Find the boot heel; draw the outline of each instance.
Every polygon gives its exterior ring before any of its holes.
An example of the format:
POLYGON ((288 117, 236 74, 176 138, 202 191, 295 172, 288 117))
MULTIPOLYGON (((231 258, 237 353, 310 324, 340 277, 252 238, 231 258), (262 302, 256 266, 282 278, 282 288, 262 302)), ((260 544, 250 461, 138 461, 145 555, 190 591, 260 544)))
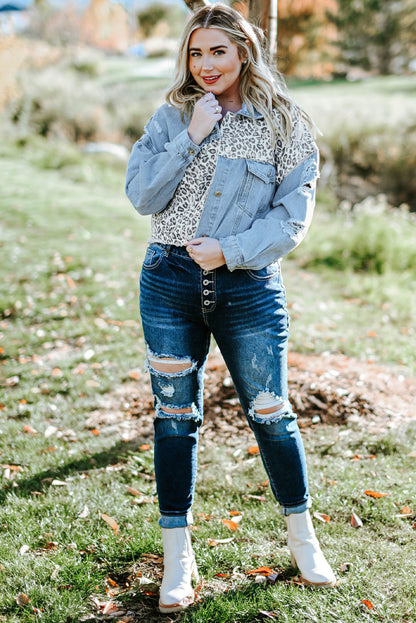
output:
POLYGON ((336 583, 336 578, 330 566, 326 560, 322 552, 318 541, 315 534, 309 510, 299 514, 293 513, 285 517, 288 530, 288 545, 291 552, 291 556, 292 564, 300 570, 300 579, 304 584, 325 587, 333 587, 336 583))

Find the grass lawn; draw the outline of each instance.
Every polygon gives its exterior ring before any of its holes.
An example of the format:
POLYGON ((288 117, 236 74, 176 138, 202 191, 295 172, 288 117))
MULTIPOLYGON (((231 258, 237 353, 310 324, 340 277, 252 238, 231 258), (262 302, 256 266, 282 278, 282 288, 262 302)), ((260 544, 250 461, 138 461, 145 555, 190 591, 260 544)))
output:
MULTIPOLYGON (((112 621, 157 621, 154 579, 159 577, 161 548, 152 466, 152 441, 128 438, 122 426, 106 432, 85 427, 86 419, 119 388, 134 381, 144 361, 144 348, 138 316, 137 279, 148 233, 148 221, 138 218, 124 196, 124 164, 79 154, 75 148, 30 141, 23 149, 3 143, 0 154, 2 227, 0 253, 0 350, 2 361, 0 428, 1 491, 0 548, 0 621, 62 623, 105 619, 104 606, 113 615, 112 599, 123 612, 112 621), (134 496, 127 486, 143 494, 134 496)), ((416 424, 370 436, 365 426, 316 427, 305 432, 314 510, 330 516, 330 522, 315 520, 318 535, 340 582, 334 591, 306 590, 296 583, 286 543, 284 522, 273 503, 258 456, 248 453, 252 440, 242 437, 230 445, 206 443, 202 437, 193 537, 203 583, 198 604, 189 611, 170 620, 185 622, 250 623, 269 620, 318 623, 375 621, 416 622, 415 480, 416 424), (272 567, 278 577, 274 584, 247 573, 262 566, 272 567), (221 520, 242 517, 237 531, 231 531, 221 520), (350 525, 353 511, 363 522, 361 529, 350 525), (368 490, 388 494, 378 499, 363 493, 368 490), (213 546, 210 539, 227 541, 213 546)), ((307 352, 339 352, 384 363, 402 363, 403 369, 415 373, 414 329, 415 287, 411 272, 373 274, 338 271, 324 267, 305 269, 305 262, 316 253, 322 230, 332 232, 343 227, 342 215, 332 213, 323 194, 310 238, 283 267, 292 317, 292 349, 307 352)))

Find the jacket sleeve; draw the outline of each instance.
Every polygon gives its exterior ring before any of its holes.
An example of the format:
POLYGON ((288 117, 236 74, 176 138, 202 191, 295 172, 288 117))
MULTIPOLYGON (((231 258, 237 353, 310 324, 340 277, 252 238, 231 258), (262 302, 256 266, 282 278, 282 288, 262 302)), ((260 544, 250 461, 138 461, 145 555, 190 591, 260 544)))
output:
MULTIPOLYGON (((168 122, 166 111, 166 104, 158 109, 145 128, 144 134, 134 145, 128 163, 126 179, 126 194, 137 211, 144 216, 162 211, 171 199, 186 169, 200 149, 200 146, 192 142, 185 128, 179 131, 174 137, 170 138, 168 122)), ((174 126, 180 128, 182 124, 178 124, 174 126)))
POLYGON ((304 238, 311 222, 315 205, 316 183, 319 173, 319 153, 317 149, 285 176, 277 188, 273 200, 271 208, 264 218, 256 219, 248 230, 238 234, 221 238, 220 242, 227 266, 231 271, 239 268, 257 270, 262 268, 284 256, 297 247, 304 238))

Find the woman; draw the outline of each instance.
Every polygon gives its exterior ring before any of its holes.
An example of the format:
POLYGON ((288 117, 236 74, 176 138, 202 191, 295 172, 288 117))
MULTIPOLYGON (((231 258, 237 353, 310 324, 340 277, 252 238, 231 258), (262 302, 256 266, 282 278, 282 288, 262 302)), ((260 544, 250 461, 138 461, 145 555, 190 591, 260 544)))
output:
POLYGON ((217 4, 200 9, 186 25, 180 45, 176 78, 167 95, 167 102, 158 109, 133 149, 128 166, 126 192, 139 214, 152 214, 151 238, 141 273, 141 313, 155 406, 155 466, 164 552, 164 574, 160 592, 159 610, 165 613, 181 611, 194 601, 190 577, 197 572, 189 529, 196 471, 198 432, 203 416, 203 372, 212 333, 228 366, 244 412, 255 435, 271 487, 287 521, 289 549, 305 584, 333 586, 336 579, 321 550, 312 527, 304 451, 297 423, 288 399, 287 380, 288 317, 279 260, 302 241, 312 218, 318 169, 318 150, 305 122, 309 119, 287 96, 282 79, 274 75, 265 61, 260 31, 247 22, 238 12, 224 5, 217 4))

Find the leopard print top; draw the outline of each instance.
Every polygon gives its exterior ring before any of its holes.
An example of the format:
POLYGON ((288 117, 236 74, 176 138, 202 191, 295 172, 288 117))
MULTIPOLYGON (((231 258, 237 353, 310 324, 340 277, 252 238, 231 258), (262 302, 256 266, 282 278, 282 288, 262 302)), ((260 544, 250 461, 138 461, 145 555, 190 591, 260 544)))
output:
POLYGON ((301 120, 299 113, 294 111, 292 139, 289 145, 278 139, 273 146, 271 133, 264 120, 260 118, 254 122, 251 118, 239 114, 227 113, 221 122, 221 131, 215 139, 203 145, 199 152, 187 168, 182 179, 178 185, 175 194, 164 210, 151 216, 151 242, 155 242, 184 246, 186 242, 195 237, 204 206, 215 172, 218 155, 227 158, 241 158, 269 163, 276 167, 276 186, 280 183, 285 176, 315 151, 316 147, 313 137, 301 120))

